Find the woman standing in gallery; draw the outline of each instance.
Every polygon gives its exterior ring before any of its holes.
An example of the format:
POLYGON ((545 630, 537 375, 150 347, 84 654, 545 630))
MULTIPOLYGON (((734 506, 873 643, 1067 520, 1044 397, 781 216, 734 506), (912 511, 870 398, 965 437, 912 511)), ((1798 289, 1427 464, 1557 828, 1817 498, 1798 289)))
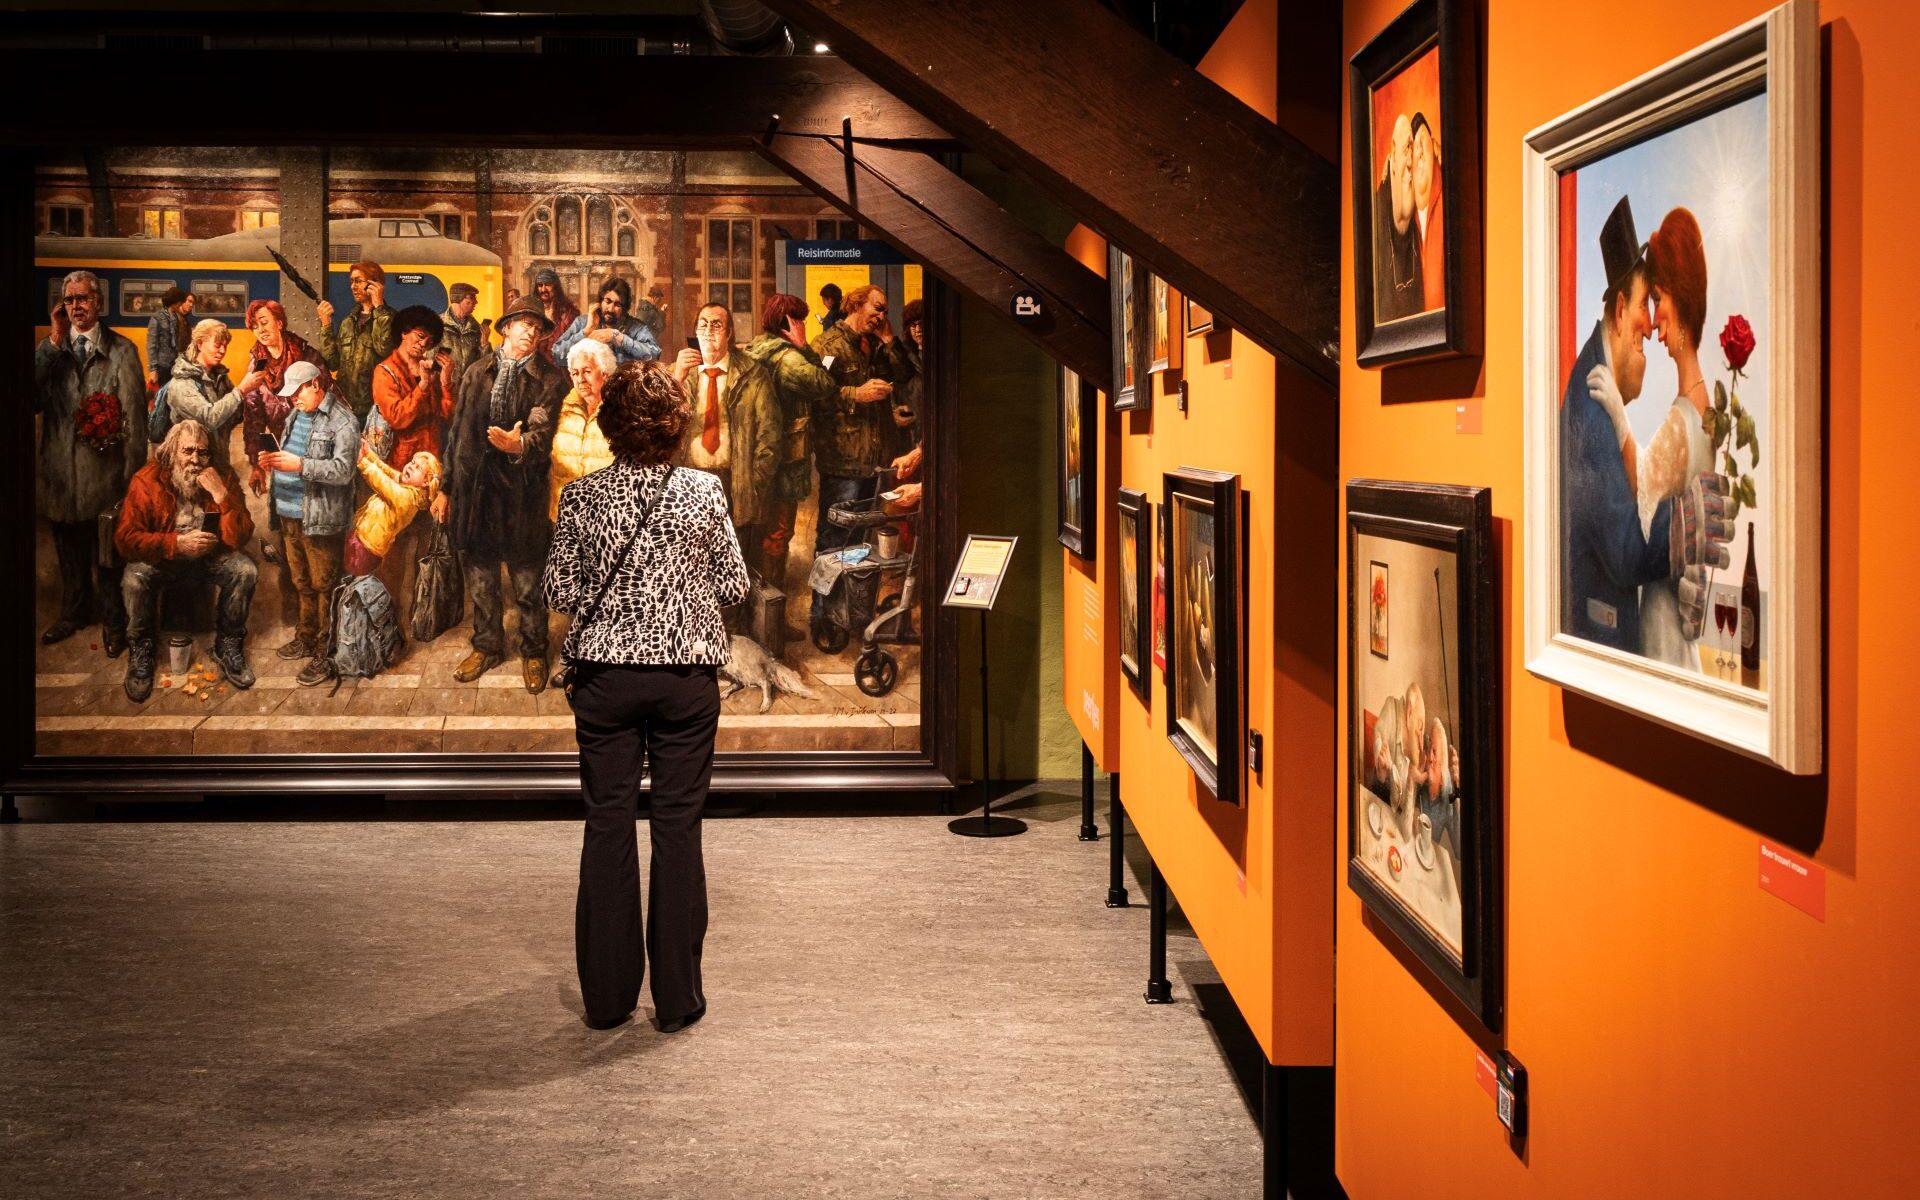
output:
POLYGON ((700 822, 709 786, 720 706, 717 673, 730 653, 720 609, 744 600, 750 584, 721 483, 712 473, 676 470, 668 463, 690 420, 679 389, 654 362, 620 366, 604 383, 598 419, 615 461, 563 488, 544 581, 548 607, 574 617, 562 655, 573 671, 567 690, 574 711, 587 813, 576 914, 576 957, 588 1025, 609 1029, 631 1018, 650 954, 655 1018, 663 1033, 684 1029, 706 1014, 699 962, 708 917, 700 822), (652 852, 644 938, 639 890, 635 822, 643 759, 651 763, 649 827, 652 852))

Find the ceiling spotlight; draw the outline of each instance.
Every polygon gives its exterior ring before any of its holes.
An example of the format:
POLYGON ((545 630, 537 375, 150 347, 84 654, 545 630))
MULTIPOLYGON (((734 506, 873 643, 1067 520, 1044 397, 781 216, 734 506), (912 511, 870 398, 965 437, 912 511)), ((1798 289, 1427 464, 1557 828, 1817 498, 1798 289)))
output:
POLYGON ((830 48, 827 42, 821 41, 817 41, 814 45, 813 49, 816 54, 825 54, 829 53, 830 48))

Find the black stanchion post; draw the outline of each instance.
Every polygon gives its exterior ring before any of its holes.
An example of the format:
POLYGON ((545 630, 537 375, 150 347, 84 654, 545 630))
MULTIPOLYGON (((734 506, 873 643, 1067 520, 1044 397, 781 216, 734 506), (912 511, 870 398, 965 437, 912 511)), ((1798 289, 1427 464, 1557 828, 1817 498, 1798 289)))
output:
POLYGON ((1124 827, 1125 815, 1121 797, 1121 775, 1116 772, 1110 775, 1110 882, 1105 906, 1112 908, 1123 908, 1131 906, 1124 883, 1124 827))
POLYGON ((1168 896, 1164 879, 1155 861, 1149 855, 1150 927, 1150 952, 1149 975, 1145 995, 1147 1004, 1171 1004, 1172 1000, 1170 983, 1166 976, 1166 928, 1168 896))
POLYGON ((1082 805, 1082 824, 1078 835, 1081 842, 1099 841, 1099 833, 1094 818, 1094 782, 1095 764, 1091 749, 1083 740, 1081 789, 1082 805))
POLYGON ((989 703, 986 628, 986 609, 980 609, 981 758, 980 787, 983 799, 982 813, 978 818, 962 817, 949 823, 950 832, 964 836, 993 838, 1015 835, 1027 831, 1026 823, 1018 819, 992 815, 991 807, 993 797, 989 737, 989 703))

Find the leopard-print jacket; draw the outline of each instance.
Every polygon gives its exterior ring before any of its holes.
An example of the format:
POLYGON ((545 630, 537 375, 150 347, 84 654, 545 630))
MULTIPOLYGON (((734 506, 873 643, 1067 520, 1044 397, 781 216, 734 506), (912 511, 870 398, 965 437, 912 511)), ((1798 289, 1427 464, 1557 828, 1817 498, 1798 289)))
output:
POLYGON ((693 469, 674 470, 662 493, 666 465, 639 466, 619 461, 565 486, 543 578, 548 608, 573 615, 591 604, 639 520, 642 489, 651 507, 646 526, 585 629, 576 621, 567 638, 565 654, 574 661, 646 665, 727 664, 730 642, 720 611, 746 598, 750 581, 718 477, 693 469))

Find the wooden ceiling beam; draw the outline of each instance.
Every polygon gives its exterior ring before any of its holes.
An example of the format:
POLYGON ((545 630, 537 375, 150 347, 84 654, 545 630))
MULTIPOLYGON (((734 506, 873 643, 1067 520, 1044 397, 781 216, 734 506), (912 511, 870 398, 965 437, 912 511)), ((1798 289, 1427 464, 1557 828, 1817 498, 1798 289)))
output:
POLYGON ((767 5, 832 44, 834 51, 977 150, 1018 169, 1058 196, 1103 234, 1266 347, 1323 381, 1335 381, 1338 355, 1339 185, 1336 166, 1248 106, 1156 46, 1095 0, 925 0, 765 0, 767 5))
POLYGON ((1011 216, 957 175, 923 155, 881 150, 812 135, 779 133, 764 140, 758 147, 765 158, 838 208, 878 231, 884 238, 950 285, 982 301, 1037 345, 1102 390, 1111 390, 1112 356, 1105 281, 1011 216), (1051 316, 1035 326, 1012 321, 1011 300, 1024 290, 1038 292, 1051 316))

